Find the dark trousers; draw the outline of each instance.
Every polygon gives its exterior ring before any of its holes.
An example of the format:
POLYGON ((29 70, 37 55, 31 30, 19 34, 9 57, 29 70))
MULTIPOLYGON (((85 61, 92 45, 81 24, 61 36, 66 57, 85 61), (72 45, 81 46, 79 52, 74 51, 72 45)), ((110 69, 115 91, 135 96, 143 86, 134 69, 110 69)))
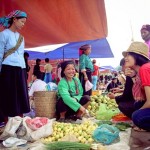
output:
MULTIPOLYGON (((84 74, 80 72, 79 73, 79 78, 83 88, 83 95, 87 95, 91 96, 92 93, 92 89, 88 91, 85 91, 85 83, 86 81, 84 79, 84 74)), ((92 82, 92 78, 91 71, 86 71, 87 76, 89 81, 92 82)))
MULTIPOLYGON (((60 113, 65 112, 66 112, 66 119, 68 117, 76 114, 76 112, 72 110, 69 106, 66 105, 62 99, 61 97, 57 102, 56 105, 56 114, 58 119, 60 114, 60 113)), ((90 96, 86 95, 84 95, 79 102, 82 106, 86 104, 86 103, 90 101, 90 96)))
POLYGON ((150 131, 150 108, 140 109, 144 104, 146 102, 142 101, 138 101, 140 102, 135 102, 135 106, 134 104, 136 110, 132 115, 132 119, 134 124, 138 127, 145 130, 150 131))
POLYGON ((125 115, 130 118, 132 118, 132 115, 135 110, 134 105, 135 101, 134 100, 126 101, 128 100, 124 101, 119 100, 121 99, 116 99, 116 102, 118 105, 119 110, 125 115))
MULTIPOLYGON (((2 110, 1 105, 2 107, 1 102, 0 100, 0 123, 3 122, 4 122, 5 118, 3 113, 2 110)), ((0 84, 0 90, 1 92, 2 90, 2 84, 0 84)), ((0 83, 2 82, 1 79, 1 73, 0 76, 0 83)), ((1 98, 1 94, 0 96, 1 98)))

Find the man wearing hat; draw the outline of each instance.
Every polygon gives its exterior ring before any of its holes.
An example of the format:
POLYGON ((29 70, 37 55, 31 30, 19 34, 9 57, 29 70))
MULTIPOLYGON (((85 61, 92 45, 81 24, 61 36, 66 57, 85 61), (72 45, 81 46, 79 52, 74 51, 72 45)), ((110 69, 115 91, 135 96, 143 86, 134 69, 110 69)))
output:
POLYGON ((122 53, 125 58, 125 66, 134 70, 137 72, 132 90, 133 96, 135 100, 134 106, 135 110, 132 115, 132 118, 133 122, 137 127, 134 128, 135 130, 140 131, 145 130, 150 131, 150 70, 149 55, 149 50, 148 46, 144 43, 140 42, 132 42, 127 51, 125 51, 122 53))
POLYGON ((108 92, 112 91, 114 89, 112 88, 117 88, 118 87, 117 82, 117 78, 115 77, 111 79, 113 80, 108 84, 107 88, 106 88, 108 92))
POLYGON ((146 24, 148 25, 143 25, 141 29, 141 36, 142 38, 149 47, 149 59, 150 57, 150 25, 146 24))

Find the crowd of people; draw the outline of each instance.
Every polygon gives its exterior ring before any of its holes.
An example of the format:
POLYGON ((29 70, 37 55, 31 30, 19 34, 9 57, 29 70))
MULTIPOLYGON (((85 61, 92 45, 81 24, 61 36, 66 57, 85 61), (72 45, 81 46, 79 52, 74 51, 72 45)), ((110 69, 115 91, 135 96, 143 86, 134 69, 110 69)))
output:
MULTIPOLYGON (((24 53, 24 38, 18 31, 23 28, 27 20, 27 14, 22 11, 18 10, 14 11, 4 18, 0 18, 0 23, 5 29, 0 34, 0 108, 0 122, 7 122, 8 117, 21 116, 30 111, 30 106, 29 97, 33 97, 33 93, 37 87, 42 91, 47 84, 53 80, 52 73, 52 66, 49 62, 49 58, 45 58, 44 77, 41 77, 40 64, 41 60, 36 58, 36 65, 34 66, 32 78, 33 82, 28 92, 27 80, 30 67, 28 64, 28 53, 24 53)), ((108 92, 108 98, 115 99, 121 112, 130 117, 135 125, 134 129, 140 131, 145 130, 150 132, 150 78, 149 80, 150 72, 149 54, 150 40, 150 25, 144 25, 141 29, 141 35, 145 43, 141 42, 132 42, 127 51, 122 52, 124 58, 121 61, 123 79, 125 83, 124 88, 120 88, 118 80, 115 76, 111 78, 111 81, 106 88, 108 92), (114 95, 118 92, 123 92, 123 94, 119 96, 114 95)), ((59 78, 58 83, 58 89, 57 93, 58 97, 56 107, 57 120, 64 123, 68 117, 74 120, 79 119, 84 115, 89 104, 92 91, 97 89, 97 82, 100 78, 99 68, 96 64, 96 60, 92 61, 89 55, 92 49, 92 45, 86 44, 80 47, 79 52, 79 64, 69 60, 61 63, 57 66, 57 73, 59 78), (93 87, 90 83, 93 83, 93 87)))

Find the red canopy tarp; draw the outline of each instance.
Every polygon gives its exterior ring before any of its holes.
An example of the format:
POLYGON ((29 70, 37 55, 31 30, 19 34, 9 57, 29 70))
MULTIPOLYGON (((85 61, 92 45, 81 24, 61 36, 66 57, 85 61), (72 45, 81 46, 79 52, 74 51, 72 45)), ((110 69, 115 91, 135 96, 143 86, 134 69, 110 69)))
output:
POLYGON ((64 43, 97 39, 107 37, 107 24, 106 17, 104 0, 0 0, 0 17, 7 15, 12 11, 18 9, 27 12, 28 16, 27 22, 25 27, 21 32, 25 38, 27 48, 53 44, 64 43))

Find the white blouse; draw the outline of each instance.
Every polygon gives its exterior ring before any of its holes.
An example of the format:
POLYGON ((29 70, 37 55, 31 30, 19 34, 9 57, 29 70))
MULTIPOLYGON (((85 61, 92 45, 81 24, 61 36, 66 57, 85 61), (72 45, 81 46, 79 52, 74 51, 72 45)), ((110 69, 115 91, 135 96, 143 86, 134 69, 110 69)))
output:
POLYGON ((7 57, 3 60, 4 53, 5 53, 10 49, 14 47, 15 47, 19 37, 19 33, 18 32, 14 32, 8 29, 3 30, 5 31, 0 32, 0 72, 1 70, 2 64, 13 66, 17 66, 23 68, 25 68, 24 53, 24 38, 19 48, 13 53, 7 57))

